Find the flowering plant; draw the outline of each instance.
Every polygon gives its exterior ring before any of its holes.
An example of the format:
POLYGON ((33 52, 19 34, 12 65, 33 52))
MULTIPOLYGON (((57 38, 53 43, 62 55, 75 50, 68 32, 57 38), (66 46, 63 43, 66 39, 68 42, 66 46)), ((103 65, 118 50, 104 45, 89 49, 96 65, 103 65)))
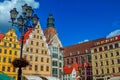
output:
POLYGON ((26 59, 22 58, 23 59, 17 58, 12 61, 12 65, 17 68, 20 67, 25 67, 29 65, 29 63, 26 59))

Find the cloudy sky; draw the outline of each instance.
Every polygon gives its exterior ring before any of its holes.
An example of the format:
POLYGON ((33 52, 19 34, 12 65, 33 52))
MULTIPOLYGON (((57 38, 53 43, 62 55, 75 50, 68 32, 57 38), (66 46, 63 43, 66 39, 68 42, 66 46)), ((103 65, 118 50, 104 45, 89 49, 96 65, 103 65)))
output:
POLYGON ((11 25, 8 21, 10 20, 9 12, 12 8, 16 7, 19 12, 21 13, 21 5, 23 5, 26 3, 31 6, 35 9, 35 14, 36 12, 40 19, 40 23, 43 30, 46 28, 46 20, 49 14, 50 13, 52 12, 55 19, 55 28, 57 29, 58 35, 60 38, 62 42, 63 46, 66 46, 78 43, 80 43, 83 41, 93 40, 96 39, 104 37, 109 37, 113 36, 118 35, 120 34, 120 0, 0 0, 0 32, 4 33, 7 32, 10 27, 11 29, 11 25))
POLYGON ((11 9, 16 8, 17 8, 18 11, 20 11, 19 14, 20 14, 22 9, 21 10, 21 6, 25 4, 26 3, 31 6, 35 9, 39 8, 39 2, 37 2, 33 0, 4 0, 0 2, 0 32, 4 32, 8 31, 8 29, 12 27, 10 23, 9 24, 10 18, 10 13, 9 13, 11 9))

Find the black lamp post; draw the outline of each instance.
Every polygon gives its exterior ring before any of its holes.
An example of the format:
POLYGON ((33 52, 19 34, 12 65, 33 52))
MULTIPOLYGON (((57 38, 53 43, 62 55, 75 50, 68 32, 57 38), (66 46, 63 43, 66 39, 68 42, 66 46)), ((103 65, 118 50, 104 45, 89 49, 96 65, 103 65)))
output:
MULTIPOLYGON (((35 13, 33 16, 33 11, 32 7, 27 5, 28 4, 26 4, 22 6, 22 15, 19 15, 19 17, 17 17, 18 13, 16 9, 17 8, 12 8, 14 9, 10 11, 11 21, 13 27, 13 25, 17 27, 18 27, 18 28, 21 33, 21 41, 22 39, 21 43, 20 58, 21 60, 22 58, 22 54, 23 50, 22 52, 23 48, 24 37, 24 33, 29 29, 27 28, 31 28, 35 27, 36 24, 37 26, 38 20, 39 19, 35 13)), ((18 80, 21 80, 22 74, 22 67, 19 67, 18 72, 18 80)))

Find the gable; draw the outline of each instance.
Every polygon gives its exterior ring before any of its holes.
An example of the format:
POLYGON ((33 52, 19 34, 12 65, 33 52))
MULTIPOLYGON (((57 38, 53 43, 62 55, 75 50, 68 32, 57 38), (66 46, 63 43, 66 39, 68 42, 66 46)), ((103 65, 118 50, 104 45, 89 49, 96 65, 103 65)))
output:
POLYGON ((61 41, 60 40, 57 35, 56 33, 51 39, 48 44, 51 45, 53 45, 57 47, 62 47, 61 41))

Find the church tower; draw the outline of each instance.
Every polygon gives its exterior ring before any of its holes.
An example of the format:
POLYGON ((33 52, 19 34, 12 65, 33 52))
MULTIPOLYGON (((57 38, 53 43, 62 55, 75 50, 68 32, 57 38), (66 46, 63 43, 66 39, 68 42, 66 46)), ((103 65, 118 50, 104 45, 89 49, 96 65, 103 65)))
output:
POLYGON ((52 65, 52 73, 51 73, 53 77, 56 77, 62 80, 62 75, 61 75, 63 71, 63 59, 62 46, 61 42, 57 34, 54 24, 55 19, 54 19, 52 14, 49 14, 49 17, 47 19, 47 26, 44 32, 45 38, 46 36, 46 41, 48 45, 50 53, 52 58, 52 63, 51 61, 52 65))
POLYGON ((52 14, 49 14, 49 17, 47 19, 47 26, 45 30, 44 29, 44 34, 46 37, 46 41, 49 42, 52 37, 56 34, 56 30, 54 26, 54 22, 55 20, 52 14))

